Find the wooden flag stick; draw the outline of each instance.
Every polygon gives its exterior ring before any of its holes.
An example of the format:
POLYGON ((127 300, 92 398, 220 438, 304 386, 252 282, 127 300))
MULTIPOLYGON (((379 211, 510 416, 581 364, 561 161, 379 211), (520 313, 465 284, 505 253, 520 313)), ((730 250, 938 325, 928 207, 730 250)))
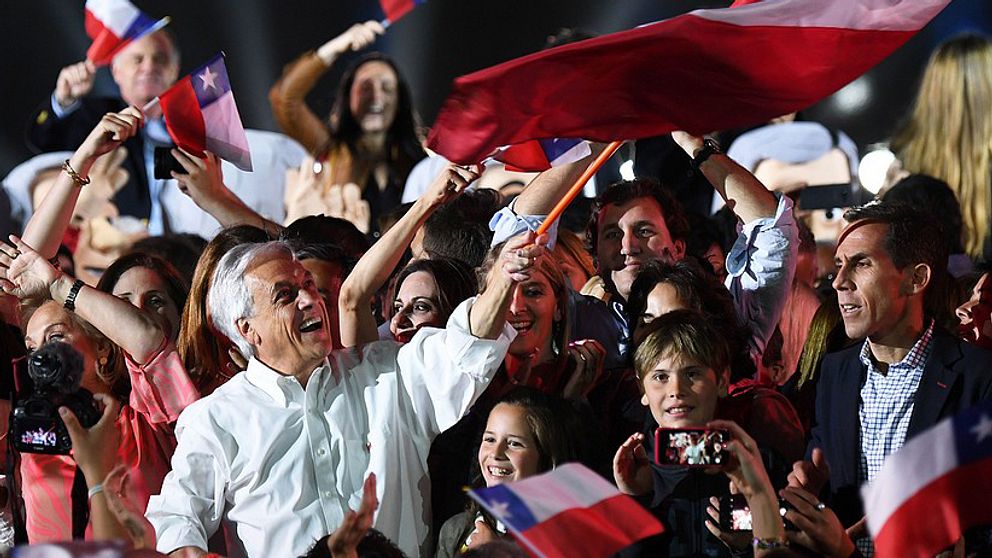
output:
POLYGON ((588 181, 602 166, 622 145, 623 141, 613 141, 606 147, 586 169, 562 198, 558 202, 538 229, 536 234, 539 236, 545 233, 556 220, 558 220, 567 207, 582 190, 585 185, 588 181))

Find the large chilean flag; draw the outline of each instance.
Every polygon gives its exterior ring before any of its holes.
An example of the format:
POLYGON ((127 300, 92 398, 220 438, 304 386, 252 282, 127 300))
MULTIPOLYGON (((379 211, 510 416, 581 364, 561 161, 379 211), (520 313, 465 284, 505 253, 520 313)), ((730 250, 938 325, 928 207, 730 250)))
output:
POLYGON ((682 129, 699 134, 727 128, 748 126, 807 107, 844 86, 887 57, 941 11, 951 0, 742 0, 733 8, 699 10, 668 20, 543 51, 457 78, 432 128, 427 146, 450 160, 464 165, 480 161, 498 147, 535 139, 578 138, 601 141, 644 138, 682 129))
POLYGON ((85 27, 87 34, 93 41, 87 52, 87 59, 98 66, 109 64, 115 54, 130 43, 165 26, 169 22, 169 18, 163 18, 157 21, 149 17, 127 0, 87 0, 85 7, 85 27))
POLYGON ((889 456, 873 482, 862 489, 868 527, 873 536, 877 556, 881 558, 915 558, 932 557, 956 542, 969 527, 992 524, 992 403, 985 403, 945 420, 907 442, 900 450, 889 456))
POLYGON ((531 554, 540 558, 605 558, 641 539, 661 533, 663 529, 659 521, 631 498, 618 492, 614 486, 589 469, 578 463, 569 463, 558 467, 549 472, 511 483, 470 491, 470 496, 502 522, 531 554))

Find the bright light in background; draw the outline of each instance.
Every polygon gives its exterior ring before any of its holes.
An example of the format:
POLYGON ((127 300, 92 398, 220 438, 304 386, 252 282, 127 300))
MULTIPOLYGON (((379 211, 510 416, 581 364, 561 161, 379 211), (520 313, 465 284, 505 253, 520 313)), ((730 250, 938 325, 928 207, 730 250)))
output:
POLYGON ((634 168, 634 164, 633 160, 627 160, 620 165, 619 170, 620 175, 623 180, 635 180, 634 168))
POLYGON ((861 160, 859 166, 859 179, 863 187, 870 191, 873 194, 878 194, 885 182, 888 169, 896 158, 894 154, 886 148, 880 148, 869 152, 861 160))
POLYGON ((840 111, 849 112, 854 112, 866 105, 872 93, 872 87, 866 75, 845 86, 833 96, 834 103, 840 111))

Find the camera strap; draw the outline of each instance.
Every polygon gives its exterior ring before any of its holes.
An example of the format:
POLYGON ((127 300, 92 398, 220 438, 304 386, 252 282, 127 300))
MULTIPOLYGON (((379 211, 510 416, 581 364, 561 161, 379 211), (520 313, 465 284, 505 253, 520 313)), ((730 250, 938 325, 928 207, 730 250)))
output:
POLYGON ((89 511, 88 490, 85 478, 78 465, 74 471, 74 477, 71 492, 72 528, 72 535, 73 539, 80 540, 84 539, 89 517, 89 511))

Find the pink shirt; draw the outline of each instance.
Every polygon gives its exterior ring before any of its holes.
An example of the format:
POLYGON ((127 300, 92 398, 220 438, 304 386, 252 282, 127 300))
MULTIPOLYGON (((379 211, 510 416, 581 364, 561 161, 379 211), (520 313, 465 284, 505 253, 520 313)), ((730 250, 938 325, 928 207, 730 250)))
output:
MULTIPOLYGON (((144 510, 151 495, 159 493, 164 478, 170 468, 171 457, 176 447, 174 424, 183 409, 198 399, 199 395, 185 369, 173 343, 166 340, 158 352, 144 365, 137 364, 128 357, 126 363, 131 383, 131 392, 128 404, 122 406, 117 423, 121 431, 122 442, 118 452, 119 462, 128 464, 130 481, 133 491, 129 496, 144 510)), ((24 453, 21 458, 20 471, 27 518, 26 527, 30 543, 72 539, 71 490, 75 472, 75 462, 71 457, 24 453)), ((92 534, 87 528, 87 538, 92 534)))

